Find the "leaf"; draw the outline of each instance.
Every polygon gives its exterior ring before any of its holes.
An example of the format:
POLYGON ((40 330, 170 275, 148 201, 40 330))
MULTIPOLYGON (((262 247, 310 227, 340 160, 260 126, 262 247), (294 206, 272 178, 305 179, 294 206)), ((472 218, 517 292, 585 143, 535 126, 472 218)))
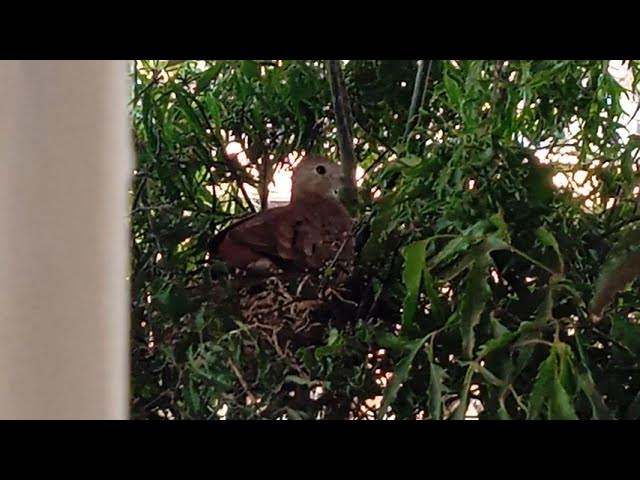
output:
POLYGON ((490 223, 484 220, 471 226, 461 235, 456 237, 447 243, 443 249, 441 249, 437 255, 430 259, 428 266, 429 270, 432 270, 440 264, 451 259, 455 255, 468 249, 470 245, 477 242, 481 239, 490 223))
POLYGON ((573 407, 573 403, 569 395, 563 387, 559 377, 555 376, 552 382, 552 387, 549 402, 549 407, 548 418, 551 420, 578 420, 578 418, 573 407))
POLYGON ((594 295, 590 304, 590 311, 594 320, 599 320, 605 308, 614 298, 622 290, 640 274, 640 227, 634 226, 622 234, 624 235, 613 248, 604 264, 596 282, 594 295))
POLYGON ((504 219, 504 215, 502 211, 493 215, 489 218, 490 222, 497 228, 497 234, 498 238, 505 240, 510 243, 510 235, 508 226, 504 219))
POLYGON ((512 332, 508 331, 498 337, 490 340, 481 346, 477 356, 478 360, 479 360, 485 357, 490 353, 499 349, 503 348, 512 342, 518 336, 517 332, 512 332))
POLYGON ((511 418, 504 404, 501 403, 498 410, 498 418, 501 420, 511 420, 511 418))
POLYGON ((551 232, 544 227, 539 227, 536 231, 536 235, 543 245, 553 248, 553 249, 557 255, 559 268, 558 273, 564 273, 564 261, 560 251, 558 243, 556 239, 551 232))
POLYGON ((435 319, 437 325, 443 324, 445 320, 445 313, 441 298, 438 294, 436 283, 429 271, 427 269, 425 264, 423 271, 423 279, 425 292, 431 304, 431 312, 435 319))
POLYGON ((549 324, 553 319, 553 294, 554 286, 550 278, 549 286, 546 289, 545 295, 542 302, 536 310, 535 318, 532 326, 528 321, 527 323, 523 322, 518 330, 522 330, 528 326, 535 327, 533 328, 549 324))
POLYGON ((397 160, 408 167, 415 167, 421 164, 423 159, 417 155, 413 155, 409 154, 402 157, 397 160))
POLYGON ((424 268, 426 255, 426 246, 427 240, 422 240, 409 245, 403 250, 404 263, 403 280, 406 290, 406 295, 404 300, 402 322, 403 328, 410 327, 414 320, 418 302, 423 268, 424 268))
POLYGON ((185 62, 187 60, 169 60, 164 68, 168 70, 177 67, 185 62))
POLYGON ((470 362, 475 372, 480 373, 487 382, 492 385, 498 387, 505 387, 505 382, 499 378, 484 366, 477 362, 470 362))
POLYGON ((533 205, 539 207, 547 207, 551 204, 554 194, 554 187, 552 179, 554 171, 551 167, 536 165, 532 165, 526 180, 526 184, 528 191, 528 197, 533 205))
POLYGON ((555 353, 552 351, 547 358, 540 364, 536 381, 529 397, 528 412, 528 420, 535 420, 539 415, 545 403, 546 399, 550 396, 554 381, 557 362, 555 353))
POLYGON ((477 357, 478 361, 487 356, 488 354, 505 347, 513 341, 519 334, 519 332, 512 332, 501 324, 494 316, 492 311, 490 317, 490 321, 492 328, 494 338, 488 341, 480 347, 477 357))
POLYGON ((242 75, 249 79, 253 79, 259 76, 259 66, 257 62, 252 60, 246 60, 242 61, 240 67, 242 75))
POLYGON ((597 389, 587 362, 587 358, 582 345, 582 338, 579 332, 576 332, 576 343, 580 361, 576 366, 578 381, 578 385, 587 397, 591 405, 594 420, 613 420, 614 418, 607 406, 601 394, 597 389))
POLYGON ((432 361, 430 364, 430 379, 428 389, 428 397, 427 404, 430 417, 435 420, 439 420, 442 419, 442 396, 445 390, 445 381, 448 377, 446 370, 432 361))
POLYGON ((326 345, 319 347, 315 350, 315 358, 319 360, 324 357, 334 355, 340 351, 344 346, 345 342, 344 338, 337 329, 333 328, 329 331, 329 336, 326 345))
POLYGON ((573 370, 570 346, 556 340, 553 345, 549 356, 540 366, 538 375, 529 399, 529 419, 536 419, 546 402, 547 405, 547 419, 578 420, 573 405, 572 395, 567 392, 567 387, 571 388, 571 370, 573 370))
POLYGON ((459 404, 453 414, 452 419, 455 420, 464 420, 466 412, 468 408, 468 396, 474 371, 473 366, 468 366, 466 374, 461 388, 460 395, 459 404))
POLYGON ((222 62, 219 62, 214 65, 203 72, 198 76, 197 85, 197 90, 201 91, 208 87, 214 79, 218 77, 224 65, 222 62))
POLYGON ((459 86, 455 80, 453 80, 448 74, 443 77, 445 90, 448 96, 452 103, 459 107, 461 102, 462 95, 461 90, 459 86))
POLYGON ((310 386, 314 384, 315 383, 310 380, 299 376, 293 375, 287 375, 284 380, 287 382, 296 383, 294 384, 305 386, 310 386))
POLYGON ((472 357, 475 340, 474 328, 479 322, 487 301, 491 296, 491 290, 487 282, 489 263, 489 259, 487 255, 480 255, 475 261, 466 278, 459 311, 460 327, 462 338, 462 351, 463 357, 469 359, 472 357))
POLYGON ((391 333, 387 332, 377 332, 375 336, 375 340, 377 345, 383 348, 398 351, 402 351, 406 349, 407 343, 408 341, 406 337, 395 335, 391 333))
POLYGON ((286 407, 286 412, 289 420, 304 420, 304 416, 300 412, 289 407, 286 407))
POLYGON ((199 395, 193 384, 193 380, 190 378, 184 391, 185 400, 189 409, 192 413, 196 415, 200 412, 200 408, 201 404, 199 395))
POLYGON ((636 357, 640 357, 640 325, 633 324, 626 318, 617 315, 612 318, 611 333, 612 337, 628 348, 636 357))
POLYGON ((178 89, 173 89, 176 96, 176 101, 181 110, 189 121, 190 125, 196 129, 201 135, 206 135, 206 127, 201 119, 199 115, 191 104, 191 99, 189 99, 183 91, 178 89))
POLYGON ((414 359, 417 354, 424 345, 428 337, 426 336, 422 338, 414 340, 407 345, 410 350, 402 359, 394 370, 394 374, 391 381, 384 391, 383 399, 377 415, 378 420, 383 418, 386 413, 388 408, 395 400, 401 386, 407 379, 414 359))
POLYGON ((494 337, 496 339, 510 332, 510 330, 501 324, 499 320, 494 316, 493 311, 490 317, 490 321, 494 337))
POLYGON ((474 263, 477 258, 482 255, 486 256, 490 253, 497 250, 511 250, 511 247, 505 242, 493 236, 489 236, 481 243, 475 246, 472 251, 465 255, 460 260, 440 274, 441 279, 446 282, 452 280, 474 263))
POLYGON ((574 371, 573 360, 573 354, 569 345, 562 342, 556 341, 553 347, 559 360, 558 367, 559 367, 558 376, 560 383, 570 396, 573 397, 576 391, 576 384, 573 372, 574 371))

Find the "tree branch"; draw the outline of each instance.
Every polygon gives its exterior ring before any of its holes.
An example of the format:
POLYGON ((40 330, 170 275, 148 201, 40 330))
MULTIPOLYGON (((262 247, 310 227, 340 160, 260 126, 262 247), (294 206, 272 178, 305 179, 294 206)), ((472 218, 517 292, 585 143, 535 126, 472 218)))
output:
POLYGON ((337 130, 338 144, 340 153, 343 177, 343 201, 349 210, 353 210, 357 204, 356 171, 357 164, 353 144, 352 118, 349 100, 346 90, 343 73, 338 60, 326 60, 326 66, 333 102, 337 130))
POLYGON ((426 76, 425 64, 425 60, 418 60, 416 75, 407 122, 403 137, 406 143, 411 132, 415 126, 418 116, 419 105, 420 105, 423 95, 422 96, 424 90, 423 85, 426 76))

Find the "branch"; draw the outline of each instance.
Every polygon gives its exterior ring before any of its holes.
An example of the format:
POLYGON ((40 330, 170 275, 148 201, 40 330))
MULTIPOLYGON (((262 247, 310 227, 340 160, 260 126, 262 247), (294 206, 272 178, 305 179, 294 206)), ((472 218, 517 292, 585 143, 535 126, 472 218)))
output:
MULTIPOLYGON (((187 95, 195 104, 203 118, 210 133, 206 139, 212 140, 213 145, 223 161, 227 164, 233 179, 237 184, 252 213, 256 213, 256 210, 244 186, 240 173, 240 169, 236 162, 237 154, 231 156, 226 153, 225 146, 221 138, 219 138, 211 122, 203 105, 195 95, 188 91, 183 93, 187 95)), ((214 165, 209 165, 209 172, 213 188, 217 184, 211 167, 214 165)), ((215 187, 214 189, 215 196, 215 187)))
POLYGON ((403 137, 406 143, 411 132, 415 126, 418 117, 417 113, 423 96, 423 84, 425 80, 425 60, 418 60, 417 69, 408 117, 403 137))
POLYGON ((346 206, 351 210, 357 205, 357 192, 355 176, 357 165, 353 143, 352 119, 350 105, 344 82, 344 77, 338 60, 327 60, 326 65, 334 109, 337 131, 338 143, 340 152, 343 178, 343 200, 346 206))

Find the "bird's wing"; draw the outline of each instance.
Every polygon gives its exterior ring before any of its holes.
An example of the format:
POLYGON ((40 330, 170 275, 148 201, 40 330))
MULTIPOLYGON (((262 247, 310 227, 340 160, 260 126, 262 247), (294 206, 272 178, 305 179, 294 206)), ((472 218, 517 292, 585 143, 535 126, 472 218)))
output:
POLYGON ((293 262, 303 268, 320 268, 324 262, 333 258, 344 238, 343 234, 349 230, 350 220, 346 212, 324 202, 313 203, 305 202, 267 210, 241 223, 229 231, 228 238, 266 256, 274 257, 293 262))
POLYGON ((286 260, 291 260, 295 258, 293 250, 294 229, 295 223, 294 217, 295 212, 287 206, 267 210, 248 219, 230 230, 228 234, 229 239, 247 246, 263 254, 280 257, 286 260))

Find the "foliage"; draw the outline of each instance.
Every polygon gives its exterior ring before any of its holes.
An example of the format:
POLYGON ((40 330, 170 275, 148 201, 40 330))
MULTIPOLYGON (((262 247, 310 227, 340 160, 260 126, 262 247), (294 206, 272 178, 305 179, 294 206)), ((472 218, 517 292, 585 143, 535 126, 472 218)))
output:
MULTIPOLYGON (((405 138, 417 62, 407 61, 349 61, 343 67, 354 120, 355 154, 366 172, 360 188, 359 258, 351 297, 358 306, 344 323, 324 316, 320 341, 280 348, 237 316, 232 299, 213 299, 211 273, 219 267, 206 256, 209 236, 254 208, 241 184, 255 185, 265 206, 268 181, 289 153, 301 150, 335 154, 336 136, 331 98, 323 61, 245 61, 138 62, 135 69, 132 107, 138 162, 132 194, 133 411, 136 418, 398 418, 462 419, 472 398, 482 402, 481 419, 572 419, 637 418, 640 414, 640 314, 638 310, 638 141, 621 136, 621 100, 627 91, 608 71, 608 61, 429 61, 417 119, 405 138), (233 138, 243 143, 255 175, 223 152, 233 138), (577 184, 591 183, 591 190, 581 194, 552 184, 559 172, 577 184), (559 152, 576 155, 573 164, 551 161, 559 152), (382 407, 370 407, 376 396, 382 407)), ((630 62, 635 84, 640 78, 639 63, 630 62)))

